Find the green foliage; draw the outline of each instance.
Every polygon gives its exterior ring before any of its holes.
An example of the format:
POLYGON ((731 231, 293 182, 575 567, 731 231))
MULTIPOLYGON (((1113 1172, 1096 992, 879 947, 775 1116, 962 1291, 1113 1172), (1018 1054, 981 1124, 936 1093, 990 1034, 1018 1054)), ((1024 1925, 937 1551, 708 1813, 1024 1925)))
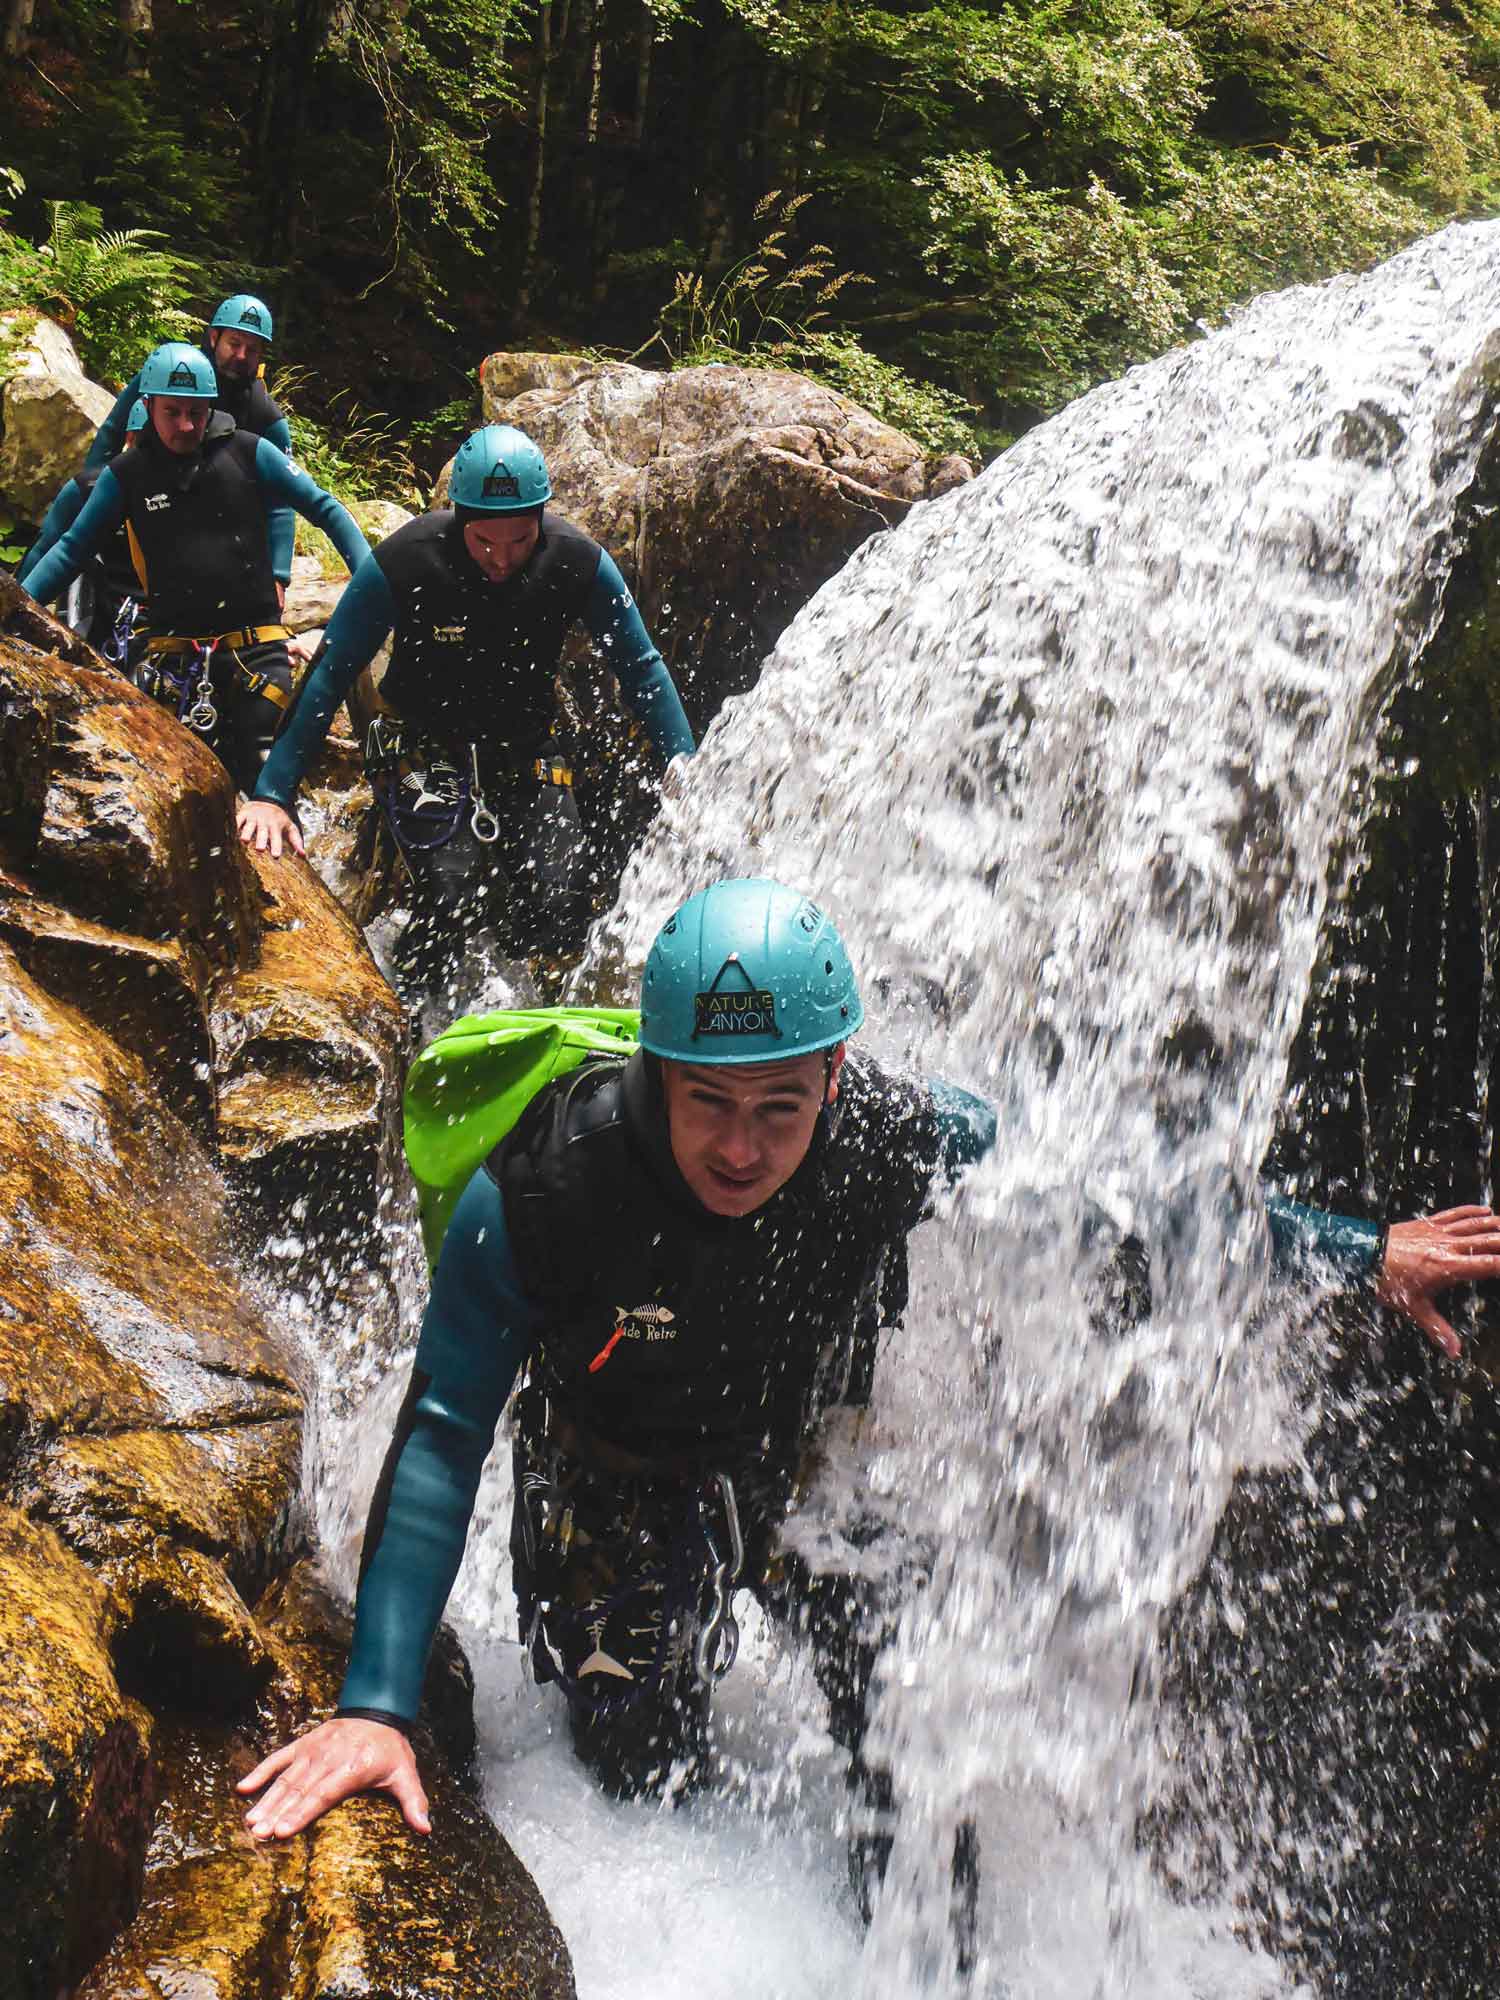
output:
POLYGON ((105 231, 100 211, 87 202, 49 202, 49 241, 38 247, 0 226, 0 307, 32 307, 71 333, 86 371, 105 380, 122 381, 132 374, 146 352, 164 338, 196 336, 200 321, 182 309, 194 271, 186 261, 159 247, 164 239, 150 230, 105 231))
MULTIPOLYGON (((1419 0, 1220 0, 1191 13, 1187 31, 1224 85, 1232 80, 1251 91, 1276 131, 1301 144, 1352 148, 1403 187, 1457 212, 1470 211, 1500 196, 1500 128, 1494 107, 1469 72, 1470 51, 1454 32, 1452 10, 1419 0)), ((1494 34, 1497 21, 1493 5, 1469 9, 1471 21, 1494 34)), ((1482 39, 1472 53, 1484 56, 1482 39)))
POLYGON ((657 330, 640 355, 659 343, 676 366, 738 360, 768 350, 776 343, 801 343, 828 317, 828 308, 848 286, 873 283, 865 274, 837 271, 828 245, 817 242, 792 255, 787 246, 792 227, 810 197, 772 191, 757 204, 753 216, 761 231, 757 246, 711 283, 703 272, 677 272, 671 297, 659 315, 657 330))
POLYGON ((963 330, 943 337, 949 352, 984 370, 1005 400, 1046 413, 1100 380, 1187 337, 1254 292, 1373 262, 1426 231, 1428 214, 1371 170, 1350 166, 1345 157, 1210 153, 1197 167, 1181 166, 1159 202, 1134 208, 1096 176, 1081 193, 1040 188, 976 155, 936 160, 925 178, 933 230, 927 249, 928 268, 955 296, 951 311, 963 330))
POLYGON ((519 107, 505 48, 526 11, 526 0, 413 0, 409 9, 382 10, 376 18, 357 8, 352 14, 343 54, 381 109, 386 155, 378 186, 389 211, 390 276, 405 266, 418 291, 431 298, 438 290, 424 244, 430 238, 446 239, 474 258, 484 254, 486 235, 503 200, 489 169, 485 151, 494 122, 519 107))
POLYGON ((406 505, 418 504, 416 477, 407 442, 394 420, 365 413, 347 390, 329 397, 321 421, 306 412, 311 379, 307 370, 288 366, 276 372, 268 386, 290 421, 297 462, 317 484, 343 500, 392 498, 406 505))
POLYGON ((462 396, 453 398, 425 416, 415 420, 406 428, 412 449, 430 450, 443 447, 456 448, 466 435, 477 427, 479 422, 480 403, 477 388, 462 396))
POLYGON ((12 567, 20 563, 25 553, 25 546, 16 542, 14 538, 18 524, 12 515, 0 509, 0 563, 12 567))
POLYGON ((996 440, 986 438, 974 424, 975 408, 955 392, 922 380, 868 351, 851 331, 811 333, 795 344, 786 344, 776 358, 784 365, 792 366, 850 397, 883 421, 899 429, 935 457, 955 452, 978 462, 996 440))

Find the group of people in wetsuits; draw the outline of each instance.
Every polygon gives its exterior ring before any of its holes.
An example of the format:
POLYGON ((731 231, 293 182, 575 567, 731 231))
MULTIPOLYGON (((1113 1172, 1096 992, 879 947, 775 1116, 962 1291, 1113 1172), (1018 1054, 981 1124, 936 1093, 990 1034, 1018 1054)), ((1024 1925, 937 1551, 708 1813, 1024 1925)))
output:
MULTIPOLYGON (((242 1782, 251 1834, 285 1839, 355 1791, 386 1790, 417 1832, 431 1824, 412 1742, 428 1654, 460 1561, 482 1469, 509 1404, 515 1465, 512 1549, 520 1633, 536 1675, 562 1689, 575 1748, 619 1796, 684 1796, 713 1775, 710 1692, 732 1657, 732 1593, 744 1588, 811 1646, 835 1738, 848 1750, 855 1877, 867 1904, 891 1844, 891 1777, 864 1754, 873 1661, 898 1609, 883 1586, 810 1568, 781 1541, 807 1457, 834 1405, 868 1397, 874 1341, 902 1310, 906 1237, 940 1194, 1000 1142, 991 1106, 949 1082, 903 1078, 850 1045, 865 1016, 858 978, 833 921, 804 891, 762 878, 728 878, 702 887, 664 921, 643 971, 639 1045, 588 1061, 542 1088, 465 1187, 442 1242, 412 1372, 365 1536, 350 1664, 336 1715, 268 1755, 242 1782)), ((182 717, 220 751, 242 790, 241 836, 272 854, 303 848, 294 808, 299 781, 359 672, 394 631, 370 773, 424 903, 412 963, 427 979, 455 969, 502 895, 526 942, 573 950, 587 918, 577 811, 551 742, 554 674, 566 632, 577 623, 603 643, 628 701, 664 761, 695 747, 676 691, 611 556, 555 513, 543 454, 518 430, 487 425, 458 452, 448 502, 369 550, 345 509, 293 469, 258 372, 272 322, 259 300, 221 306, 203 347, 159 347, 116 408, 138 430, 132 451, 102 431, 94 488, 23 574, 36 597, 51 598, 124 527, 143 592, 146 673, 187 665, 186 686, 217 723, 182 717), (353 575, 295 699, 279 616, 290 554, 289 508, 327 529, 353 575)), ((1500 1276, 1500 1217, 1477 1205, 1383 1227, 1271 1199, 1267 1216, 1277 1264, 1331 1269, 1413 1320, 1449 1355, 1459 1342, 1434 1301, 1448 1285, 1500 1276)), ((978 1878, 976 1837, 966 1821, 954 1838, 955 1941, 961 1963, 972 1960, 978 1878)))
POLYGON ((465 954, 480 934, 494 935, 553 988, 589 919, 586 850, 569 761, 557 748, 555 678, 569 632, 580 626, 599 644, 662 763, 695 747, 677 691, 613 559, 583 531, 551 512, 548 468, 534 443, 514 428, 490 424, 464 441, 452 469, 448 504, 409 523, 371 551, 351 513, 293 465, 289 427, 261 377, 274 326, 263 301, 239 294, 216 309, 200 347, 168 341, 148 357, 98 434, 82 469, 57 498, 19 576, 43 604, 89 575, 102 605, 89 636, 218 753, 244 797, 240 832, 262 850, 303 849, 294 809, 298 787, 340 704, 392 633, 395 647, 366 745, 368 772, 412 889, 411 919, 397 946, 398 971, 410 993, 454 993, 465 954), (295 689, 284 612, 297 512, 326 532, 352 575, 309 672, 295 689))

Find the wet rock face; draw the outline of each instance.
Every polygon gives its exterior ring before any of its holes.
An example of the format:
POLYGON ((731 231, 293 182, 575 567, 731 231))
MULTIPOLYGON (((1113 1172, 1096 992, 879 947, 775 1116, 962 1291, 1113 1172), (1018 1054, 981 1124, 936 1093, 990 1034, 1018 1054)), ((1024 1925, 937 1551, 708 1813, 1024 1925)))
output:
MULTIPOLYGON (((914 442, 842 396, 795 373, 716 366, 661 373, 574 357, 501 353, 488 357, 480 371, 485 421, 515 424, 534 438, 546 455, 559 511, 594 536, 618 561, 678 687, 699 736, 729 697, 753 685, 761 663, 797 611, 870 535, 903 519, 912 505, 972 478, 974 469, 956 456, 931 462, 914 442)), ((607 867, 618 864, 652 801, 640 791, 639 757, 621 759, 615 749, 631 728, 607 673, 592 664, 579 670, 575 688, 582 725, 580 805, 601 837, 607 867)))
POLYGON ((50 2000, 63 1989, 122 1995, 451 1990, 562 1994, 571 1987, 521 1978, 532 1933, 566 1973, 566 1958, 515 1859, 467 1803, 453 1808, 443 1853, 475 1909, 491 1906, 496 1958, 485 1984, 427 1986, 430 1939, 458 1934, 460 1906, 426 1879, 427 1854, 374 1819, 371 1839, 335 1830, 380 1892, 349 1908, 311 1892, 318 1841, 265 1860, 243 1838, 227 1766, 253 1743, 332 1704, 333 1642, 309 1637, 266 1598, 302 1553, 300 1360, 254 1279, 264 1243, 299 1229, 316 1252, 380 1277, 374 1201, 393 1175, 404 1023, 354 927, 302 865, 250 857, 234 836, 229 777, 190 735, 114 675, 0 637, 0 1629, 7 1693, 0 1705, 0 1870, 17 1891, 0 1899, 0 1994, 50 2000), (204 1895, 152 1894, 186 1872, 204 1895), (307 1983, 283 1983, 301 1951, 307 1983))
POLYGON ((292 1695, 266 1701, 254 1726, 237 1729, 207 1720, 181 1721, 158 1730, 157 1759, 169 1782, 145 1858, 139 1915, 79 1988, 76 2000, 122 2000, 122 1996, 203 1995, 205 2000, 267 2000, 291 1993, 321 2000, 357 1995, 419 1994, 438 2000, 574 2000, 570 1962, 538 1893, 504 1841, 436 1758, 432 1738, 419 1729, 416 1746, 424 1771, 431 1771, 432 1834, 417 1843, 390 1802, 371 1797, 353 1801, 293 1843, 251 1849, 230 1784, 289 1730, 320 1718, 334 1703, 349 1630, 303 1566, 262 1605, 262 1622, 285 1663, 292 1695))

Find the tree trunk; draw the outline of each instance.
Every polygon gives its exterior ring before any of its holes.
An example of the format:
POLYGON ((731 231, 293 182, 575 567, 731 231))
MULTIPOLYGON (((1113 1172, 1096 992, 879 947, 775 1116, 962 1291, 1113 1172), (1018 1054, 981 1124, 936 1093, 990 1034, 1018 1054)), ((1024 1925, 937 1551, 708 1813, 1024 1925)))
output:
POLYGON ((144 74, 149 70, 151 39, 154 31, 153 0, 118 0, 117 11, 122 67, 129 74, 144 74))
POLYGON ((638 149, 643 148, 646 140, 649 100, 655 33, 655 18, 642 0, 637 38, 636 97, 631 133, 631 142, 638 149))
POLYGON ((537 62, 534 121, 534 153, 527 207, 526 231, 520 276, 515 295, 515 318, 518 323, 529 314, 541 231, 546 161, 546 147, 550 70, 552 59, 551 21, 551 0, 540 0, 537 12, 536 44, 537 62))
POLYGON ((7 0, 3 47, 4 54, 9 58, 18 58, 27 52, 35 9, 35 0, 7 0))

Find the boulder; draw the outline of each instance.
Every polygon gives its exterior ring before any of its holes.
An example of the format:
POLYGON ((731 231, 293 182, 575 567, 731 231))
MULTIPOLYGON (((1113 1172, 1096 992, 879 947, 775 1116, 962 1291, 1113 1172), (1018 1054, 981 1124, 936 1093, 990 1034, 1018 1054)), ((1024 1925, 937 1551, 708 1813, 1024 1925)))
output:
POLYGON ((517 424, 546 454, 559 510, 604 543, 620 564, 700 730, 729 695, 747 688, 791 617, 869 535, 903 518, 913 504, 972 478, 972 468, 958 457, 932 461, 916 443, 830 388, 788 371, 710 365, 665 373, 575 357, 495 354, 480 369, 485 420, 517 424))
MULTIPOLYGON (((392 1282, 374 1206, 394 1175, 404 1019, 353 926, 302 864, 250 856, 234 836, 229 779, 191 735, 117 677, 44 651, 50 623, 37 613, 28 642, 0 637, 0 1629, 8 1682, 0 1720, 0 1850, 11 1891, 0 1914, 0 1992, 30 2000, 78 1991, 100 1996, 345 1994, 356 1991, 569 1995, 568 1957, 524 1871, 424 1738, 442 1823, 429 1846, 399 1836, 384 1808, 360 1805, 305 1841, 270 1855, 249 1847, 229 1784, 269 1736, 328 1710, 348 1632, 307 1583, 285 1587, 307 1541, 300 1499, 305 1357, 294 1348, 261 1246, 302 1236, 328 1278, 319 1294, 332 1340, 347 1336, 347 1299, 378 1303, 392 1282)), ((467 1691, 450 1659, 439 1679, 442 1742, 467 1762, 467 1691)))
POLYGON ((569 1957, 537 1891, 500 1835, 445 1767, 425 1726, 415 1732, 418 1755, 428 1780, 433 1833, 418 1842, 388 1800, 352 1800, 292 1842, 256 1848, 247 1842, 231 1780, 251 1767, 273 1740, 328 1713, 336 1694, 349 1628, 303 1565, 262 1606, 262 1619, 290 1670, 293 1699, 266 1704, 258 1725, 238 1730, 202 1720, 159 1728, 157 1757, 170 1783, 145 1861, 140 1913, 78 1990, 77 2000, 122 2000, 122 1996, 191 1995, 206 2000, 271 2000, 292 1992, 312 2000, 418 1992, 434 2000, 574 2000, 569 1957))
POLYGON ((11 312, 0 318, 0 327, 27 331, 26 345, 13 353, 0 404, 0 493, 23 518, 39 522, 59 488, 77 471, 97 429, 113 407, 115 396, 86 377, 69 336, 51 321, 11 312))

